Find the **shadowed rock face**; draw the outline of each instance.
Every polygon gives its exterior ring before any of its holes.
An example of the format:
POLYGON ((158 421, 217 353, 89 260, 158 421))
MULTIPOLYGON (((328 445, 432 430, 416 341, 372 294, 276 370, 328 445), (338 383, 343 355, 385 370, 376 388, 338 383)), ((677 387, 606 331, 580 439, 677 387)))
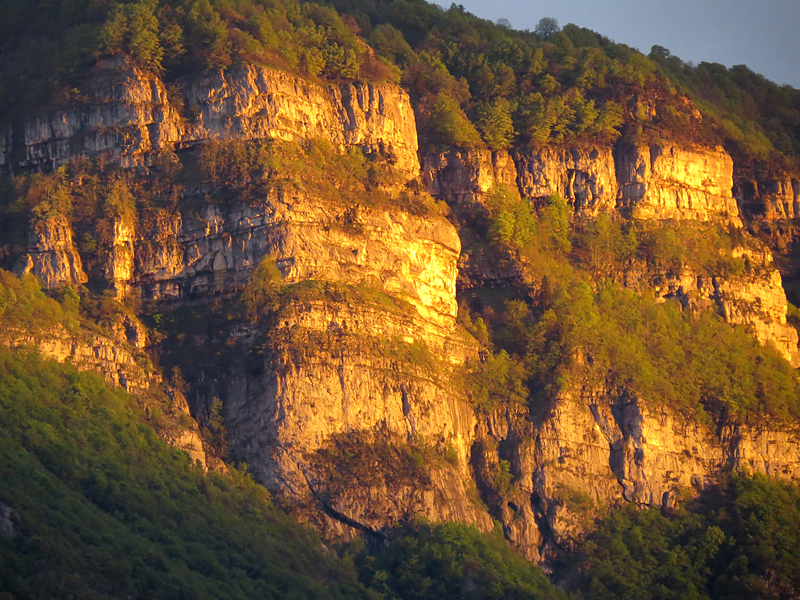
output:
MULTIPOLYGON (((338 536, 379 529, 413 516, 468 522, 487 530, 499 519, 509 540, 531 559, 540 559, 555 545, 569 545, 602 507, 625 501, 659 505, 671 504, 681 489, 703 486, 718 469, 730 467, 800 478, 800 446, 795 432, 741 428, 716 429, 654 405, 650 399, 622 396, 598 380, 561 393, 546 416, 503 408, 488 415, 475 410, 464 389, 464 365, 479 360, 478 344, 456 325, 456 281, 460 268, 477 281, 510 281, 522 275, 512 265, 477 263, 462 255, 460 234, 446 218, 387 208, 347 207, 306 192, 274 188, 258 198, 195 210, 156 211, 134 223, 115 222, 101 274, 118 293, 171 304, 236 294, 265 255, 274 258, 287 284, 313 281, 347 285, 352 295, 311 294, 286 307, 269 326, 250 324, 230 334, 256 357, 247 364, 229 364, 225 373, 198 365, 190 400, 201 406, 220 396, 234 456, 248 462, 254 475, 323 532, 338 536)), ((83 91, 85 101, 44 116, 0 138, 0 167, 11 171, 60 165, 76 155, 104 156, 126 167, 145 167, 160 152, 216 139, 326 139, 339 151, 355 146, 387 155, 404 183, 420 175, 414 116, 407 95, 396 85, 322 85, 264 68, 246 67, 188 82, 171 94, 160 80, 119 59, 102 63, 83 91)), ((455 150, 423 157, 422 182, 456 210, 479 210, 491 188, 504 183, 534 202, 558 192, 587 217, 606 209, 637 219, 688 219, 742 226, 732 188, 732 163, 722 149, 661 146, 502 152, 455 150)), ((769 250, 749 255, 760 276, 703 279, 689 272, 658 280, 657 296, 685 296, 717 308, 730 322, 747 324, 762 343, 771 343, 797 365, 797 335, 786 323, 786 299, 769 250)), ((45 287, 55 288, 87 281, 68 219, 55 217, 32 221, 28 248, 17 269, 35 274, 45 287)), ((48 354, 101 372, 116 383, 138 381, 132 356, 97 341, 85 347, 44 339, 35 341, 48 354)), ((129 338, 129 344, 144 345, 144 334, 129 338)))
POLYGON ((800 180, 787 176, 779 178, 763 180, 743 179, 738 180, 734 187, 734 195, 742 208, 742 213, 751 218, 758 218, 773 221, 796 219, 800 217, 800 180))

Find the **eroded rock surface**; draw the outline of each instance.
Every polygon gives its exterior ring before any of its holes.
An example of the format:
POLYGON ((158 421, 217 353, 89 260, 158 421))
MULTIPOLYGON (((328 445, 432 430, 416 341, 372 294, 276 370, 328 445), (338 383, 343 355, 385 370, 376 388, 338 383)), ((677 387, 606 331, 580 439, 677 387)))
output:
POLYGON ((90 79, 83 85, 80 98, 61 110, 54 110, 26 124, 21 131, 11 130, 0 137, 0 166, 13 172, 33 168, 54 168, 68 161, 74 156, 105 157, 129 167, 151 163, 160 152, 210 139, 251 139, 272 138, 288 140, 325 139, 336 147, 355 146, 387 155, 398 172, 410 180, 418 174, 417 139, 413 111, 408 97, 399 86, 388 84, 359 84, 323 85, 275 70, 248 65, 187 82, 170 91, 160 79, 120 57, 100 62, 90 79), (16 137, 24 150, 24 158, 12 159, 12 137, 16 137))

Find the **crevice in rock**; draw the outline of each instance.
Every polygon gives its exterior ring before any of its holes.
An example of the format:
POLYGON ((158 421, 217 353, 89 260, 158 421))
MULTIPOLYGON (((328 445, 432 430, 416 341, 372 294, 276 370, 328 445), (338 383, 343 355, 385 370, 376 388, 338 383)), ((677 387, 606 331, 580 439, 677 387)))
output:
POLYGON ((384 534, 347 516, 333 508, 316 490, 309 479, 307 475, 303 472, 309 491, 319 504, 325 514, 331 518, 347 526, 369 535, 378 540, 385 541, 388 539, 384 534))

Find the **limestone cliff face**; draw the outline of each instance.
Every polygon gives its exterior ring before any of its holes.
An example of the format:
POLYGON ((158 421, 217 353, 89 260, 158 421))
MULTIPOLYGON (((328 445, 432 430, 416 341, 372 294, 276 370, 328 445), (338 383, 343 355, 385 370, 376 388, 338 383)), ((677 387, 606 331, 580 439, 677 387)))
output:
POLYGON ((477 419, 456 383, 452 364, 475 352, 474 342, 455 330, 442 328, 409 311, 399 311, 361 301, 353 305, 328 300, 301 305, 281 314, 278 330, 273 332, 273 354, 259 377, 236 372, 227 383, 226 404, 232 448, 247 460, 257 479, 268 485, 328 535, 353 535, 347 524, 378 531, 390 524, 419 515, 438 521, 445 520, 471 523, 489 531, 492 522, 481 508, 471 478, 468 453, 474 441, 477 419))
POLYGON ((614 160, 611 147, 561 150, 547 149, 536 152, 514 152, 514 160, 517 166, 519 191, 523 197, 539 199, 558 194, 571 202, 576 209, 592 212, 604 207, 615 207, 620 187, 616 179, 614 160))
POLYGON ((285 189, 272 191, 261 202, 236 206, 226 212, 212 205, 201 213, 173 214, 162 212, 150 218, 156 234, 135 244, 135 269, 126 283, 141 288, 144 296, 153 299, 174 299, 240 290, 259 261, 266 256, 272 256, 288 284, 306 280, 328 280, 354 285, 368 285, 409 302, 426 318, 452 325, 456 314, 455 293, 456 263, 461 244, 454 228, 441 216, 418 217, 399 210, 353 209, 296 191, 285 189))
MULTIPOLYGON (((763 428, 731 427, 720 429, 659 406, 647 398, 629 397, 605 386, 601 377, 576 383, 533 418, 521 409, 502 408, 478 420, 478 433, 471 451, 476 482, 492 516, 502 523, 506 537, 531 559, 542 560, 556 547, 568 547, 604 508, 625 501, 669 506, 683 490, 703 487, 722 468, 738 468, 790 477, 797 477, 799 432, 786 426, 765 424, 763 428)), ((618 210, 633 218, 712 220, 736 226, 741 225, 731 193, 731 162, 717 150, 684 152, 676 149, 641 148, 607 151, 525 155, 454 150, 425 157, 423 176, 432 195, 450 202, 464 216, 480 214, 494 185, 516 186, 522 197, 535 201, 557 191, 568 199, 579 214, 590 215, 598 209, 618 210)), ((704 277, 687 271, 679 275, 634 272, 629 285, 653 289, 659 298, 678 297, 688 308, 714 308, 730 322, 746 325, 762 343, 774 345, 794 366, 798 365, 797 334, 786 322, 786 297, 769 250, 750 239, 747 247, 734 248, 734 255, 746 259, 746 273, 704 277)), ((464 269, 484 273, 459 280, 462 286, 504 284, 496 266, 469 257, 464 269)))
POLYGON ((134 278, 134 245, 137 239, 136 229, 132 219, 116 218, 113 222, 113 232, 110 249, 108 249, 104 271, 104 279, 112 285, 118 297, 125 297, 128 292, 128 283, 134 278))
POLYGON ((33 215, 28 238, 28 253, 18 259, 14 269, 17 275, 33 273, 44 288, 54 288, 85 283, 88 278, 84 272, 81 259, 73 243, 73 232, 69 221, 64 215, 57 214, 53 215, 33 215))
POLYGON ((721 148, 695 148, 689 149, 655 145, 648 147, 629 147, 618 150, 615 156, 618 180, 620 187, 618 206, 630 208, 632 217, 640 219, 686 219, 727 222, 740 227, 741 223, 737 203, 732 196, 733 178, 733 163, 729 155, 721 148))
POLYGON ((434 153, 424 157, 423 176, 433 196, 451 196, 454 201, 487 193, 496 183, 517 187, 521 197, 540 201, 554 194, 562 195, 577 211, 591 214, 600 209, 617 209, 637 219, 685 219, 722 222, 741 227, 738 206, 731 193, 733 166, 731 158, 720 148, 687 148, 655 145, 577 148, 534 151, 494 152, 455 149, 442 154, 434 153))
POLYGON ((491 416, 481 427, 483 436, 477 447, 476 470, 483 497, 495 518, 499 519, 507 536, 530 560, 541 560, 557 548, 569 548, 605 509, 625 501, 648 505, 670 507, 686 490, 706 486, 721 469, 730 468, 791 478, 800 476, 800 431, 738 426, 718 429, 711 423, 706 424, 638 398, 618 394, 594 381, 565 390, 542 419, 533 424, 522 415, 503 410, 491 416), (499 459, 509 461, 511 478, 500 494, 494 477, 499 459))
POLYGON ((760 181, 749 179, 735 181, 734 194, 745 215, 751 218, 760 218, 772 221, 795 219, 800 217, 800 180, 788 176, 760 181))
POLYGON ((435 520, 459 520, 490 529, 491 520, 480 507, 468 464, 477 420, 457 379, 463 364, 478 355, 475 342, 456 326, 455 279, 460 243, 454 227, 440 215, 417 216, 397 209, 361 208, 357 213, 324 199, 286 190, 272 193, 256 206, 241 206, 226 214, 212 207, 204 215, 171 220, 175 237, 163 236, 161 245, 181 248, 178 253, 151 247, 151 256, 181 256, 181 263, 143 271, 169 274, 170 280, 141 284, 155 298, 238 290, 264 255, 274 258, 288 285, 314 281, 274 318, 272 325, 238 333, 244 346, 268 348, 258 368, 236 365, 215 384, 224 402, 232 452, 250 465, 254 475, 329 535, 352 535, 351 525, 375 532, 396 521, 420 514, 435 520), (368 468, 347 462, 354 453, 366 460, 387 447, 408 449, 408 453, 368 468), (425 455, 425 466, 403 463, 403 456, 425 455), (342 439, 355 445, 340 449, 342 439))
POLYGON ((343 84, 339 86, 319 84, 275 70, 252 66, 239 67, 223 73, 181 83, 180 89, 170 93, 161 80, 121 58, 102 61, 95 69, 93 77, 82 87, 80 99, 62 110, 55 110, 26 124, 23 130, 7 132, 0 137, 0 169, 54 168, 76 156, 105 157, 129 167, 151 163, 158 153, 212 138, 233 139, 275 138, 288 140, 316 138, 327 139, 336 147, 355 146, 385 154, 407 181, 417 175, 418 167, 415 121, 408 96, 397 86, 386 84, 343 84), (24 158, 11 158, 12 136, 24 150, 24 158))

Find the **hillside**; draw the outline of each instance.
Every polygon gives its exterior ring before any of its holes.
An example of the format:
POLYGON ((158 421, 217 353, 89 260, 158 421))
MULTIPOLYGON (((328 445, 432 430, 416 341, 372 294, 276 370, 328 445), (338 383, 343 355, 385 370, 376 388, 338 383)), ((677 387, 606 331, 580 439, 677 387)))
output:
MULTIPOLYGON (((729 536, 708 552, 708 572, 717 572, 740 535, 703 503, 742 473, 792 481, 800 476, 800 366, 794 286, 800 100, 796 94, 738 68, 690 67, 660 48, 646 56, 571 24, 544 39, 477 19, 455 6, 447 10, 422 2, 334 3, 335 8, 286 0, 87 2, 4 3, 0 109, 0 265, 3 284, 2 338, 11 365, 25 348, 102 376, 109 385, 125 388, 140 408, 138 435, 153 435, 189 453, 197 467, 169 465, 222 488, 246 479, 230 466, 244 463, 255 482, 238 485, 276 500, 246 517, 264 521, 267 546, 273 522, 296 532, 295 518, 313 527, 327 544, 356 558, 336 583, 312 567, 296 585, 414 598, 411 588, 433 591, 472 560, 489 565, 506 542, 528 560, 546 564, 588 598, 604 585, 602 543, 639 518, 627 505, 660 509, 679 528, 688 511, 729 536), (422 582, 402 575, 442 544, 463 550, 422 582), (39 9, 48 17, 32 27, 29 16, 39 9), (584 580, 568 575, 582 559, 584 580)), ((498 574, 469 581, 516 581, 534 597, 556 593, 534 568, 501 553, 498 574)), ((753 482, 786 501, 796 492, 791 484, 758 477, 753 482)), ((729 584, 707 574, 691 585, 714 598, 729 584)), ((55 369, 51 379, 79 377, 45 362, 30 362, 26 378, 55 369)), ((771 576, 751 564, 752 590, 771 576)), ((99 398, 123 397, 95 386, 99 398)))

